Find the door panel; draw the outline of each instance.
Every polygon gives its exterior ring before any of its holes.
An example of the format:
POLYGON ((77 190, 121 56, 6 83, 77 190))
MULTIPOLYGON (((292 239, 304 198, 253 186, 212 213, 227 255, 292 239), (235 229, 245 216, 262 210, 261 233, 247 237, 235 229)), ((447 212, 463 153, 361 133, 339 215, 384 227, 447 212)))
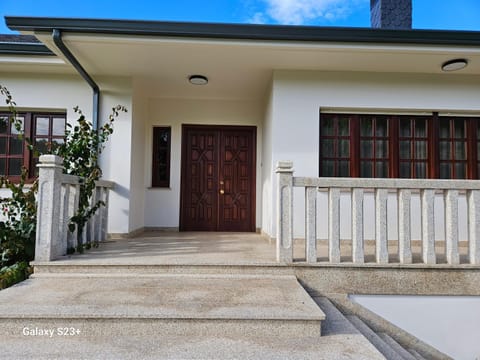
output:
POLYGON ((221 135, 221 139, 220 143, 221 147, 222 159, 220 162, 219 174, 220 186, 224 193, 219 196, 219 230, 224 231, 251 231, 250 222, 250 215, 252 206, 250 192, 253 185, 251 179, 253 178, 252 169, 252 139, 251 132, 239 130, 224 130, 221 135))
POLYGON ((201 126, 183 126, 182 165, 182 189, 181 196, 180 229, 184 231, 255 231, 255 159, 256 131, 255 127, 201 126))
POLYGON ((185 139, 186 143, 185 145, 188 150, 185 154, 186 170, 185 168, 186 178, 183 183, 184 187, 184 196, 182 205, 183 225, 186 229, 193 229, 207 231, 215 231, 217 226, 217 201, 218 165, 217 161, 218 153, 218 134, 214 131, 205 130, 189 131, 185 139))

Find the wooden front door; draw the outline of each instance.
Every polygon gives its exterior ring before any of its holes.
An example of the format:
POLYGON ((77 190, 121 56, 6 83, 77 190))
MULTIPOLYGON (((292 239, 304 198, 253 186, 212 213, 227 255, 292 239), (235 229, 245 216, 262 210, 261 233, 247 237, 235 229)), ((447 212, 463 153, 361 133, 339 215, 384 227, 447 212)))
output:
POLYGON ((238 231, 251 232, 255 231, 255 190, 256 128, 239 126, 206 126, 184 125, 182 129, 182 165, 181 190, 180 231, 238 231))

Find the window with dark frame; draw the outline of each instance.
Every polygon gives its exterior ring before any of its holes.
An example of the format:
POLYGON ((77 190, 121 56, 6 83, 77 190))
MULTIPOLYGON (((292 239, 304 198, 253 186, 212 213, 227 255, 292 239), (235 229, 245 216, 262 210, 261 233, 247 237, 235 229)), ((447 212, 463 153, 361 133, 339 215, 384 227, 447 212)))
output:
POLYGON ((5 176, 13 180, 20 178, 23 166, 27 169, 29 179, 34 177, 39 174, 35 166, 38 161, 38 157, 33 152, 29 150, 26 138, 30 139, 39 153, 46 153, 56 144, 64 142, 66 121, 66 115, 61 113, 55 114, 51 114, 24 112, 17 113, 17 120, 21 125, 21 131, 17 130, 14 123, 9 122, 11 115, 7 113, 0 113, 0 175, 5 176), (25 136, 19 136, 22 131, 25 136))
POLYGON ((438 116, 437 112, 429 116, 362 114, 342 114, 320 113, 320 162, 319 167, 320 177, 341 177, 416 178, 469 179, 477 179, 480 172, 480 131, 477 118, 438 116))
POLYGON ((170 159, 171 137, 171 127, 153 127, 153 138, 152 161, 152 187, 170 187, 170 159))

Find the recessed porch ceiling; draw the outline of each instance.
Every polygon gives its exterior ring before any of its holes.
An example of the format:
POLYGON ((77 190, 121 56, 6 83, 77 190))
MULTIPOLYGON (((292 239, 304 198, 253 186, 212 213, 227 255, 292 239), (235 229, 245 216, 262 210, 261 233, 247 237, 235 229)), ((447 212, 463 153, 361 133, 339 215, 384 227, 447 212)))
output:
MULTIPOLYGON (((462 75, 480 75, 480 48, 472 46, 456 46, 434 45, 312 42, 220 39, 178 38, 141 35, 92 34, 68 33, 64 34, 63 39, 67 46, 90 75, 96 79, 105 76, 115 76, 130 77, 145 91, 155 97, 185 97, 258 99, 264 97, 274 70, 351 71, 438 74, 443 76, 462 75), (441 64, 448 60, 460 57, 469 59, 469 65, 464 69, 453 74, 444 74, 441 69, 441 64), (209 78, 208 86, 193 86, 187 81, 190 74, 202 74, 209 78)), ((35 33, 40 40, 59 56, 63 57, 54 44, 50 33, 35 33)), ((59 71, 65 72, 65 67, 59 67, 59 71)))

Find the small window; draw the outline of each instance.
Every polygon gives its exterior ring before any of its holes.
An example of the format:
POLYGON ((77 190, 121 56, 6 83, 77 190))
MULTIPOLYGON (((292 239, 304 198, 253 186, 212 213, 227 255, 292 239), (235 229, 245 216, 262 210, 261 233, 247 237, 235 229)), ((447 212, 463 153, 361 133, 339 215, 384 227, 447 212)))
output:
POLYGON ((152 162, 152 187, 169 187, 170 175, 170 155, 171 133, 171 127, 153 127, 153 139, 152 162))

